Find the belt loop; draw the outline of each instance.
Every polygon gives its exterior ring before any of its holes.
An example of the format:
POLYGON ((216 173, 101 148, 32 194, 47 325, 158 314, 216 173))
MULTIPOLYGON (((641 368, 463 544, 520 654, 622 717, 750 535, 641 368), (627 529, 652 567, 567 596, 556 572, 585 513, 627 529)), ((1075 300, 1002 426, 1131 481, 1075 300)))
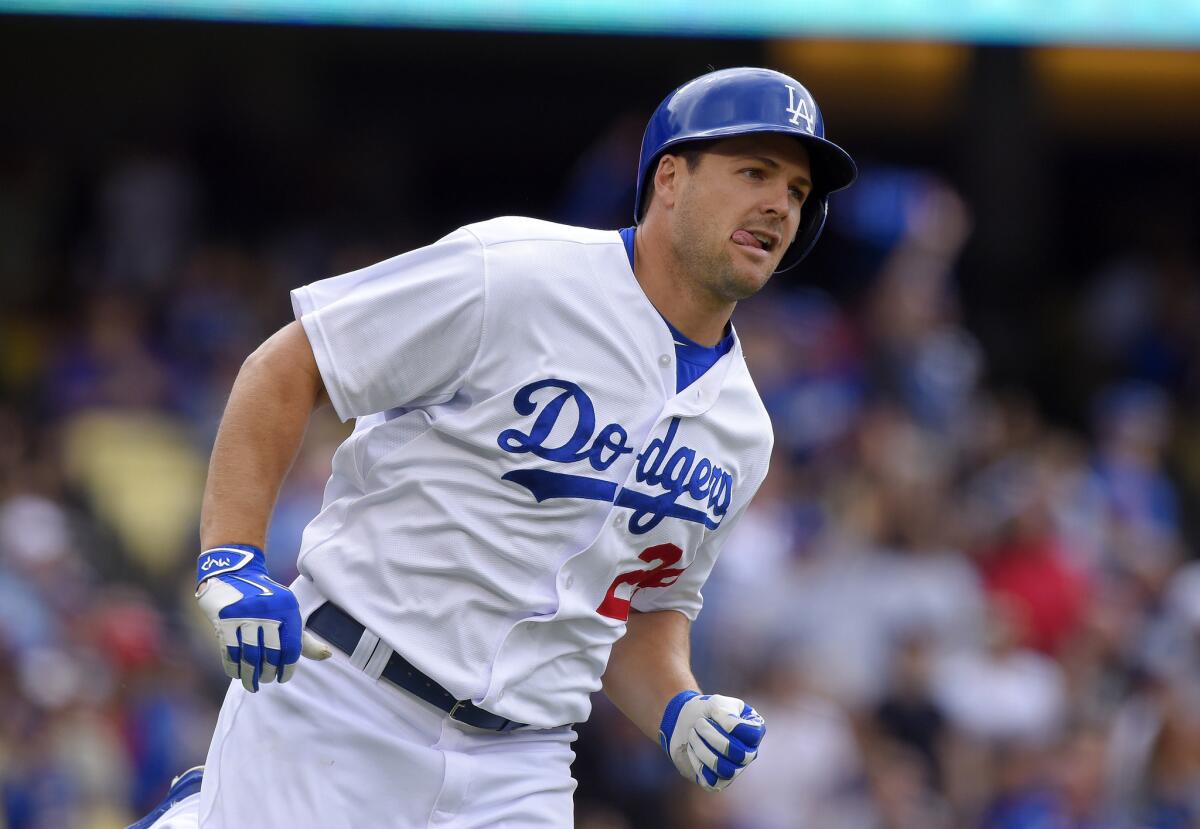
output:
POLYGON ((367 665, 380 641, 379 637, 369 630, 364 628, 363 632, 355 649, 350 656, 350 662, 355 668, 365 671, 367 665))
POLYGON ((381 676, 393 654, 393 649, 383 641, 379 641, 372 656, 368 660, 363 669, 366 674, 371 678, 377 680, 381 676))

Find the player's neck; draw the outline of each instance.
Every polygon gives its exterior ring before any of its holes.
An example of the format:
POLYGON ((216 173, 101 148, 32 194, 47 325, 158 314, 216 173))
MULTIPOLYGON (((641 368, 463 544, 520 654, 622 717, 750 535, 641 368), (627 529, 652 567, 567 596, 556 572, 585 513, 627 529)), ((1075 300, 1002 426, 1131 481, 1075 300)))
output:
POLYGON ((714 346, 722 339, 736 303, 711 296, 698 289, 695 280, 685 273, 672 253, 668 241, 661 229, 647 222, 638 228, 635 235, 635 275, 646 296, 662 316, 679 331, 694 342, 707 346, 714 346))

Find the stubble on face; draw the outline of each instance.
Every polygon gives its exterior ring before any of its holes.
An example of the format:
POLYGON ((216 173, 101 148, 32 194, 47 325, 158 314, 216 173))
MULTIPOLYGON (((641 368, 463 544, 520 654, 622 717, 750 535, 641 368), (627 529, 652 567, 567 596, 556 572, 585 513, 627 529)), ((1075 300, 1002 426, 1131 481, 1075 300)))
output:
POLYGON ((743 273, 736 267, 717 220, 707 209, 703 201, 685 193, 676 205, 675 218, 671 233, 671 241, 676 259, 692 284, 715 298, 725 302, 737 302, 748 298, 759 292, 770 278, 773 267, 764 275, 743 273))

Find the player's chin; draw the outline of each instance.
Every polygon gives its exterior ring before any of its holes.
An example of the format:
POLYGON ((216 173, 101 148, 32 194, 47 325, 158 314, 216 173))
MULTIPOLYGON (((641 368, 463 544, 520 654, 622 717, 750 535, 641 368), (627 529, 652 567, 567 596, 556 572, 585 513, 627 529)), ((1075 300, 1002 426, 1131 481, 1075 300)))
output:
POLYGON ((740 261, 735 261, 731 270, 728 286, 735 299, 745 299, 757 293, 763 289, 772 276, 778 264, 774 255, 754 262, 740 261))

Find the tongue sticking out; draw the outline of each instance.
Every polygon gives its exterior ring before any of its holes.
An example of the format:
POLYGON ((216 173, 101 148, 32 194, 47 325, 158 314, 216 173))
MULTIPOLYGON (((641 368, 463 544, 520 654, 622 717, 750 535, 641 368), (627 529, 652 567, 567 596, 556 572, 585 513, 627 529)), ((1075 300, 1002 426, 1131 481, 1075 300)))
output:
POLYGON ((737 230, 732 235, 732 239, 735 243, 752 247, 758 249, 763 249, 762 244, 750 232, 743 230, 737 230))

